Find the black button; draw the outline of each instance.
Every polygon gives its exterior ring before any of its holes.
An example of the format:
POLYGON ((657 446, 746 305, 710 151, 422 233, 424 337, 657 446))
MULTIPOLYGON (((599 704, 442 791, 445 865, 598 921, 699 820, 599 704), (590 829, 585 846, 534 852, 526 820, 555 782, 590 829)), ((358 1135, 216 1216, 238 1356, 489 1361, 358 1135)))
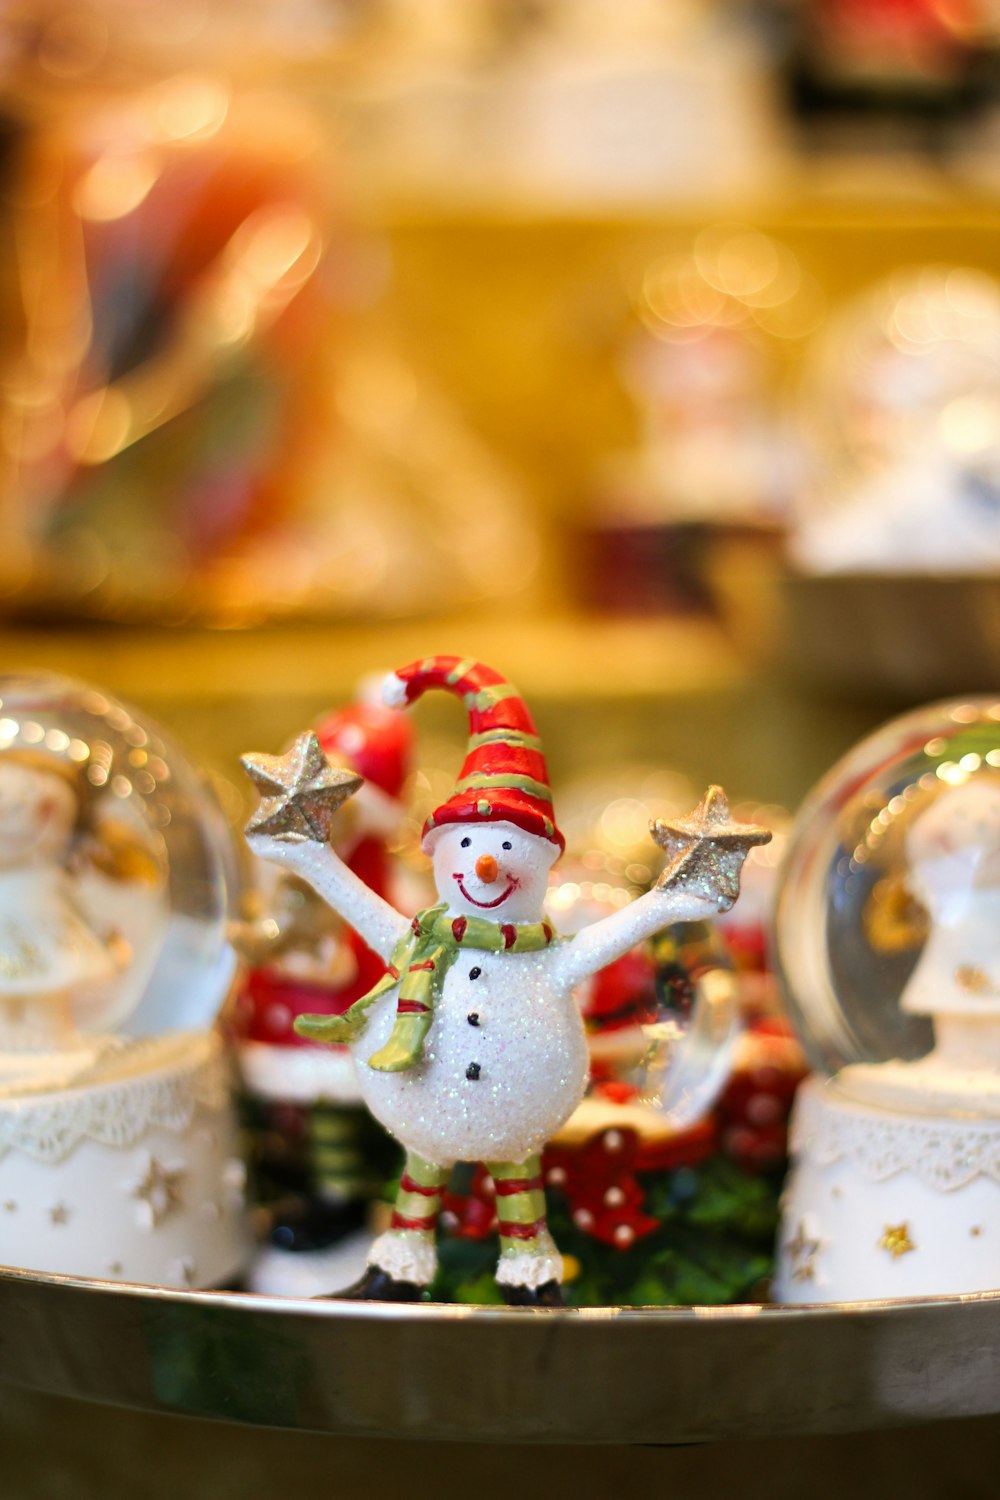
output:
POLYGON ((471 1081, 479 1081, 481 1069, 478 1063, 474 1062, 469 1064, 466 1070, 466 1078, 471 1081))
POLYGON ((478 1027, 480 1024, 480 1020, 479 1013, 475 1012, 471 1012, 467 1017, 468 1024, 474 1027, 478 1027))
POLYGON ((469 980, 475 980, 479 978, 482 972, 480 967, 476 966, 471 969, 469 973, 469 980))

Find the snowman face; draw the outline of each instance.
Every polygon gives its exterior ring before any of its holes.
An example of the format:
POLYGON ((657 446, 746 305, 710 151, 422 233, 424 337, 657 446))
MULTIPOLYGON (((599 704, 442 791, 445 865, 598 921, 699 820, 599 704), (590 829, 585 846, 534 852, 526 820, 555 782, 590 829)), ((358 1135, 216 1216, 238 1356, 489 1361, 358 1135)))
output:
POLYGON ((13 759, 0 759, 0 867, 5 869, 61 859, 67 849, 76 819, 77 805, 73 790, 61 775, 21 764, 13 759))
POLYGON ((491 824, 448 825, 431 833, 426 846, 432 857, 435 884, 439 897, 454 911, 499 922, 540 921, 549 870, 559 854, 557 846, 510 823, 491 824))
POLYGON ((906 850, 910 865, 910 881, 917 895, 933 914, 973 890, 1000 886, 1000 785, 989 780, 967 782, 944 793, 914 824, 906 839, 906 850))

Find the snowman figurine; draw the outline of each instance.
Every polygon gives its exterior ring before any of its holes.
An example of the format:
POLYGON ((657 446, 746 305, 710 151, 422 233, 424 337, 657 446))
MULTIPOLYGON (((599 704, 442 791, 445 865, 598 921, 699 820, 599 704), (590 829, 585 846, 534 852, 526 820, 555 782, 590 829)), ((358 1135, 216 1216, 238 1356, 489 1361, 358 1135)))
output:
POLYGON ((489 667, 470 659, 439 655, 418 661, 387 678, 383 695, 389 707, 408 706, 433 687, 454 693, 466 706, 470 723, 468 754, 453 793, 428 819, 423 834, 439 901, 409 921, 349 871, 327 844, 332 813, 358 786, 356 775, 331 769, 314 738, 304 734, 285 757, 246 756, 243 763, 265 797, 246 834, 255 853, 289 866, 316 889, 389 965, 386 975, 341 1017, 299 1017, 296 1030, 319 1041, 350 1045, 361 1094, 372 1113, 406 1148, 406 1162, 390 1226, 372 1245, 363 1279, 342 1296, 399 1302, 422 1300, 436 1273, 435 1225, 451 1168, 458 1161, 484 1162, 495 1185, 500 1251, 496 1282, 507 1305, 561 1306, 562 1260, 548 1230, 539 1152, 584 1096, 588 1067, 584 1026, 572 991, 576 985, 670 922, 703 918, 733 904, 747 848, 768 839, 767 831, 731 824, 722 791, 712 787, 694 816, 652 828, 669 860, 656 888, 563 941, 543 912, 549 872, 564 847, 554 816, 545 760, 532 716, 515 688, 489 667))

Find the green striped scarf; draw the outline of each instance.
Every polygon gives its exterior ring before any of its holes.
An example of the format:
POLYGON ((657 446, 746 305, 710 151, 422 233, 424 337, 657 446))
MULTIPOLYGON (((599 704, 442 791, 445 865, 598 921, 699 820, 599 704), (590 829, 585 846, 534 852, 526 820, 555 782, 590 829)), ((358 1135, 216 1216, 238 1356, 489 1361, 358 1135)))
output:
POLYGON ((407 1070, 420 1060, 428 1030, 447 974, 462 948, 498 952, 522 953, 542 950, 555 940, 554 930, 548 921, 520 925, 495 923, 484 918, 448 915, 447 905, 442 903, 419 913, 392 953, 387 973, 342 1016, 302 1015, 294 1021, 296 1033, 326 1044, 350 1044, 362 1034, 370 1007, 398 984, 399 988, 396 1019, 388 1042, 368 1059, 369 1066, 378 1071, 395 1072, 407 1070))

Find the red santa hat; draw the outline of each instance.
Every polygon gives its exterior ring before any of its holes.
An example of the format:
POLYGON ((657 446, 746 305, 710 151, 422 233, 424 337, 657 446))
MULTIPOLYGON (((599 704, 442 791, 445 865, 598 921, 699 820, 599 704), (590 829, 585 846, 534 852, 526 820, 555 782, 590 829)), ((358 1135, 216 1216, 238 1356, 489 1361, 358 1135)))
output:
POLYGON ((357 701, 326 716, 316 726, 317 737, 325 754, 338 764, 346 764, 392 799, 399 799, 410 765, 413 741, 412 726, 404 714, 384 705, 375 694, 363 688, 357 701))
POLYGON ((388 676, 383 687, 383 700, 397 709, 412 704, 428 689, 437 688, 453 693, 461 699, 469 712, 470 734, 467 755, 453 794, 426 820, 423 837, 440 827, 451 824, 508 822, 563 849, 566 842, 556 826, 546 764, 533 719, 518 691, 492 668, 471 659, 454 656, 437 656, 422 659, 388 676))

